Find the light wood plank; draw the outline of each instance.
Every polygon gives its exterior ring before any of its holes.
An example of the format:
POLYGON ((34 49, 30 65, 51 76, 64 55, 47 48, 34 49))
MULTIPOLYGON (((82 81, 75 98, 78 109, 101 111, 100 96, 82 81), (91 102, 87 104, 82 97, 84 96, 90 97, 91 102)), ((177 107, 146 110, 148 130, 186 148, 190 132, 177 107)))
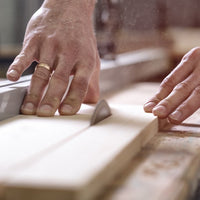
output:
POLYGON ((22 168, 15 173, 10 174, 9 181, 6 182, 6 200, 42 200, 46 199, 51 200, 62 200, 66 199, 87 200, 91 199, 97 195, 102 189, 107 184, 112 180, 114 176, 120 172, 127 164, 133 156, 137 154, 150 138, 156 133, 157 127, 157 120, 151 115, 145 114, 141 106, 140 107, 134 106, 114 106, 112 109, 113 115, 95 126, 91 127, 83 132, 82 134, 65 144, 61 145, 52 152, 33 163, 29 166, 22 168))
POLYGON ((72 139, 78 135, 83 131, 89 127, 89 123, 94 107, 92 106, 83 105, 82 109, 80 111, 77 115, 73 116, 56 116, 52 118, 42 118, 34 116, 27 116, 19 115, 15 117, 0 122, 0 184, 1 190, 4 186, 5 178, 13 172, 18 170, 32 162, 33 162, 47 154, 52 151, 60 145, 67 142, 72 139))

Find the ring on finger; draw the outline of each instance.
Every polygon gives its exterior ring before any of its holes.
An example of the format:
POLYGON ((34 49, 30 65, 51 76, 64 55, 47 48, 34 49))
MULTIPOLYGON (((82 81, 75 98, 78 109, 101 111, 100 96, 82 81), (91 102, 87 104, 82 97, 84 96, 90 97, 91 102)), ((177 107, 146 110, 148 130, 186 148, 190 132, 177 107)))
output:
POLYGON ((36 69, 40 67, 43 68, 44 68, 50 72, 52 71, 50 66, 48 64, 44 63, 39 63, 36 67, 36 69))

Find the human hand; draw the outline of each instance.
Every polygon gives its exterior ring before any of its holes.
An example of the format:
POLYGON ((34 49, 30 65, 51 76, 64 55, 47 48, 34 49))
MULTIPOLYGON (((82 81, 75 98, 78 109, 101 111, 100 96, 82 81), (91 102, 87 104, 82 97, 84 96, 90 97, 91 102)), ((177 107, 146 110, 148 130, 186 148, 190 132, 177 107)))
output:
POLYGON ((60 115, 70 115, 74 114, 79 110, 82 103, 83 102, 95 103, 98 99, 99 95, 99 74, 100 62, 97 50, 93 27, 92 16, 94 8, 94 0, 69 1, 67 0, 46 0, 38 11, 33 15, 28 24, 24 39, 23 46, 21 51, 9 68, 7 74, 7 78, 12 81, 18 80, 25 69, 27 69, 33 61, 37 61, 39 63, 44 63, 51 67, 51 71, 41 67, 36 68, 34 73, 25 99, 21 108, 21 112, 24 114, 36 114, 40 116, 53 116, 58 108, 60 115), (66 97, 62 98, 68 86, 69 76, 73 74, 74 76, 69 91, 66 97))
POLYGON ((152 112, 156 116, 160 118, 168 118, 170 122, 177 124, 181 123, 184 120, 194 113, 200 106, 200 51, 200 47, 197 47, 188 52, 183 58, 180 63, 162 82, 159 90, 156 95, 147 102, 144 106, 144 110, 147 112, 152 112))

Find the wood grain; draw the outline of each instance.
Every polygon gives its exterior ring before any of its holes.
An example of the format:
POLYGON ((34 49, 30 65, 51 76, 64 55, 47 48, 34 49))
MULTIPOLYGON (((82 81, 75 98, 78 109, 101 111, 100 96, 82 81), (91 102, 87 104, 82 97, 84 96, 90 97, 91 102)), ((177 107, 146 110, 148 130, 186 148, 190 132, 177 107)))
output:
POLYGON ((46 199, 50 200, 65 199, 86 200, 93 199, 130 161, 133 156, 137 154, 146 143, 156 132, 158 126, 157 121, 152 115, 145 114, 141 106, 112 106, 113 115, 100 123, 87 129, 79 135, 71 140, 61 145, 40 159, 36 161, 35 160, 27 166, 22 167, 7 177, 6 186, 6 200, 23 200, 27 199, 32 200, 42 200, 46 199))
POLYGON ((89 127, 89 120, 94 108, 90 106, 85 105, 77 115, 78 116, 56 116, 53 118, 41 118, 34 116, 27 116, 19 115, 15 117, 0 122, 0 179, 1 191, 4 187, 4 183, 7 178, 13 173, 26 166, 49 153, 62 143, 67 141, 80 134, 84 130, 89 127))
MULTIPOLYGON (((123 173, 114 180, 100 196, 97 200, 144 200, 148 199, 155 200, 182 200, 191 199, 197 186, 197 182, 199 178, 200 160, 199 156, 200 152, 200 119, 199 121, 200 110, 199 110, 184 122, 185 126, 173 126, 173 130, 169 131, 161 132, 153 137, 151 141, 147 145, 142 152, 137 155, 123 173)), ((120 91, 112 96, 111 94, 108 101, 113 102, 123 102, 125 104, 130 104, 134 103, 142 105, 149 98, 158 90, 159 84, 151 83, 139 83, 126 88, 121 93, 120 91), (140 97, 140 102, 138 97, 140 97)))

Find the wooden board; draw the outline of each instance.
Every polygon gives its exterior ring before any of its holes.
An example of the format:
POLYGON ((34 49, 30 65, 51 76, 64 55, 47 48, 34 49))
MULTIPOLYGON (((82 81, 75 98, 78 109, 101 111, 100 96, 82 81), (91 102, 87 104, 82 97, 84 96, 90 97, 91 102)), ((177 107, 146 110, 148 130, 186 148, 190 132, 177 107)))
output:
MULTIPOLYGON (((142 152, 132 159, 132 161, 115 180, 108 185, 103 191, 99 198, 93 198, 100 200, 144 200, 148 199, 157 200, 163 199, 178 200, 176 199, 183 200, 187 199, 193 194, 196 187, 199 171, 200 138, 199 135, 200 131, 198 126, 200 124, 199 117, 199 113, 195 113, 187 122, 191 125, 192 123, 197 125, 197 126, 188 126, 186 132, 161 132, 153 138, 147 146, 143 148, 142 152)), ((125 89, 124 91, 107 96, 110 103, 136 104, 141 105, 153 94, 157 91, 159 84, 143 83, 138 83, 125 89)), ((29 191, 26 199, 30 199, 29 196, 34 194, 29 191)), ((13 199, 20 198, 13 194, 13 199)), ((12 191, 15 188, 11 187, 12 191)))
POLYGON ((158 200, 167 200, 188 199, 194 192, 198 178, 197 174, 199 169, 200 159, 198 155, 190 150, 193 149, 198 149, 193 147, 188 149, 188 140, 190 140, 192 144, 199 143, 199 140, 195 142, 195 137, 192 142, 191 137, 187 138, 182 138, 178 136, 172 139, 169 135, 165 135, 161 134, 156 136, 151 142, 136 158, 132 160, 132 162, 124 175, 119 178, 114 182, 110 188, 110 195, 107 194, 104 198, 99 198, 102 200, 143 200, 147 199, 158 200), (185 146, 187 148, 182 148, 185 146))
POLYGON ((61 144, 71 139, 79 134, 89 126, 89 121, 94 108, 90 106, 84 106, 78 114, 77 116, 70 116, 66 117, 56 116, 53 118, 41 118, 33 116, 27 116, 19 115, 15 117, 0 122, 0 183, 1 187, 0 192, 0 196, 2 196, 1 192, 4 184, 4 177, 7 177, 10 173, 19 169, 23 166, 25 166, 41 157, 45 155, 61 144))
POLYGON ((92 127, 88 127, 89 122, 88 118, 91 116, 92 108, 87 109, 86 114, 83 112, 78 115, 70 117, 40 118, 30 116, 26 117, 21 116, 2 122, 0 128, 0 154, 2 155, 0 175, 4 195, 6 200, 28 199, 30 200, 34 199, 41 200, 47 199, 51 200, 56 199, 77 199, 86 200, 91 199, 97 195, 127 164, 133 156, 137 154, 156 132, 158 126, 157 121, 152 115, 145 114, 141 106, 121 106, 112 106, 113 115, 100 123, 92 127))
MULTIPOLYGON (((143 200, 149 199, 154 200, 182 200, 191 199, 197 187, 197 183, 199 178, 200 166, 200 121, 199 119, 200 111, 198 111, 186 121, 185 120, 186 126, 174 126, 173 131, 161 132, 153 137, 152 139, 137 157, 133 158, 130 164, 107 188, 99 197, 98 200, 143 200)), ((109 96, 109 101, 114 103, 121 102, 125 104, 142 104, 154 94, 158 90, 159 84, 153 83, 139 83, 129 87, 124 90, 109 96)))

